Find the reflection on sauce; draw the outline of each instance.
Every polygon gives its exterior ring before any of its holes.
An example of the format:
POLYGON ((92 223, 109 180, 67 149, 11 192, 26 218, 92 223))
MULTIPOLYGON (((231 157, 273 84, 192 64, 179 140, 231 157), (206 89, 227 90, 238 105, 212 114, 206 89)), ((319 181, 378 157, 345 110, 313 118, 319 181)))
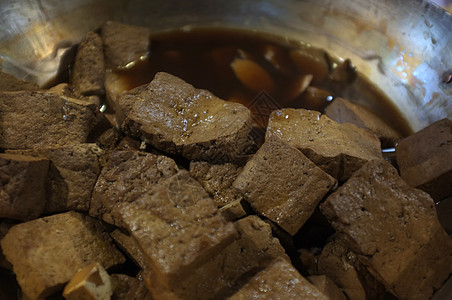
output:
POLYGON ((170 73, 179 77, 198 88, 206 89, 223 99, 238 102, 247 106, 253 111, 253 105, 262 98, 273 103, 271 108, 286 107, 312 109, 323 112, 328 103, 336 97, 347 98, 352 101, 358 101, 371 109, 403 136, 409 135, 411 131, 407 123, 400 115, 389 99, 374 86, 369 80, 358 73, 351 83, 331 75, 335 68, 340 66, 341 60, 333 57, 324 51, 302 43, 264 34, 240 30, 216 29, 193 29, 189 30, 177 30, 151 35, 151 46, 148 59, 136 62, 131 68, 115 71, 125 89, 130 89, 150 82, 156 73, 162 71, 170 73))

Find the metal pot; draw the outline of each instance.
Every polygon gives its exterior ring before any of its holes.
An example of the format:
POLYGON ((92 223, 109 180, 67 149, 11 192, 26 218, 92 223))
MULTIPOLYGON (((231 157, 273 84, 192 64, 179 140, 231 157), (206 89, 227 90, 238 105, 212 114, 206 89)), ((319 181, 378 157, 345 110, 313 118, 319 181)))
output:
POLYGON ((452 69, 452 15, 430 2, 422 0, 352 0, 287 0, 283 1, 275 0, 256 1, 252 0, 209 1, 199 0, 188 1, 100 0, 96 1, 84 0, 71 1, 43 0, 4 0, 0 6, 0 57, 3 70, 20 78, 27 79, 43 85, 55 75, 65 52, 78 42, 86 32, 97 28, 105 21, 110 19, 128 23, 147 26, 158 31, 190 25, 199 27, 214 26, 243 28, 276 34, 292 39, 305 41, 328 50, 338 56, 351 59, 361 72, 366 75, 391 98, 415 131, 419 130, 437 120, 452 116, 452 83, 448 83, 452 69))

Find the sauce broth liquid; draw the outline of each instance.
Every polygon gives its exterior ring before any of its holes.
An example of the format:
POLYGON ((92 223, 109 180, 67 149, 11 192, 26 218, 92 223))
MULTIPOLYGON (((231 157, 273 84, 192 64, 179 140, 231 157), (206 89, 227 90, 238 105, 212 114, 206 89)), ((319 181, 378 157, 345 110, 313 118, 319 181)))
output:
POLYGON ((331 71, 342 62, 324 51, 299 42, 291 41, 279 37, 248 31, 228 29, 192 29, 165 32, 152 35, 149 53, 146 59, 133 63, 131 67, 120 69, 114 71, 126 88, 131 89, 151 81, 157 72, 163 71, 179 77, 198 88, 206 89, 222 99, 241 103, 250 108, 259 127, 265 128, 266 120, 271 110, 288 107, 311 109, 323 112, 326 106, 336 97, 342 97, 363 104, 372 110, 395 129, 403 137, 412 133, 408 124, 401 116, 391 101, 366 78, 358 72, 352 82, 338 83, 331 79, 331 71), (313 58, 295 62, 293 52, 300 52, 302 57, 313 58), (249 64, 258 66, 258 73, 246 69, 249 64), (330 76, 316 76, 323 73, 326 64, 330 76), (265 104, 267 112, 263 112, 256 104, 265 104), (246 80, 253 81, 247 87, 240 75, 244 76, 246 80), (263 69, 267 76, 260 76, 263 69), (357 96, 357 100, 348 98, 357 96), (310 82, 311 74, 315 77, 310 82), (304 89, 308 83, 309 88, 304 89))

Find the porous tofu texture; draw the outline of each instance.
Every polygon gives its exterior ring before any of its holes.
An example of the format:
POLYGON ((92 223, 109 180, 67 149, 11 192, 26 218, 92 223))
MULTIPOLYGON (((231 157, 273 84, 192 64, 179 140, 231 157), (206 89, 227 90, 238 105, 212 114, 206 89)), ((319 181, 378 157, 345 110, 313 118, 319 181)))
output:
POLYGON ((270 226, 256 216, 249 216, 239 220, 235 223, 238 233, 236 239, 229 245, 220 250, 216 255, 195 270, 171 289, 164 288, 160 283, 153 272, 149 269, 145 272, 144 277, 148 287, 156 299, 167 297, 171 299, 196 299, 200 300, 215 299, 221 299, 225 298, 244 284, 257 272, 265 267, 276 258, 281 257, 288 261, 290 261, 278 239, 273 236, 270 226))
POLYGON ((31 91, 35 91, 39 89, 39 87, 37 84, 30 82, 21 80, 7 73, 1 72, 0 70, 0 91, 23 91, 27 90, 31 91))
POLYGON ((0 218, 6 218, 24 221, 36 218, 43 212, 46 206, 46 182, 49 165, 49 161, 41 157, 37 158, 14 154, 8 154, 0 153, 0 218))
POLYGON ((103 50, 102 41, 98 34, 92 32, 88 32, 79 44, 72 73, 72 81, 71 83, 74 89, 74 93, 78 96, 103 95, 105 92, 104 88, 105 74, 105 67, 103 50))
POLYGON ((0 92, 0 130, 0 148, 7 149, 20 149, 35 148, 52 145, 64 145, 70 143, 85 143, 94 125, 95 117, 96 105, 52 93, 40 92, 20 91, 22 92, 0 92))
POLYGON ((429 299, 433 294, 449 276, 452 272, 452 241, 440 224, 437 217, 434 202, 428 194, 422 191, 411 187, 402 180, 393 166, 384 160, 375 160, 366 164, 320 206, 322 211, 337 232, 343 235, 347 246, 356 253, 359 259, 378 280, 383 283, 386 289, 401 299, 429 299))
POLYGON ((232 242, 237 233, 234 225, 225 221, 220 215, 214 202, 203 189, 197 181, 190 177, 188 171, 178 171, 180 172, 152 188, 149 192, 132 203, 124 203, 120 211, 122 220, 130 234, 136 239, 152 269, 157 275, 159 281, 167 287, 171 287, 199 266, 207 261, 218 251, 232 242))
POLYGON ((150 42, 150 29, 146 27, 135 26, 112 21, 106 21, 101 28, 101 35, 105 56, 105 64, 107 68, 114 69, 124 67, 130 63, 138 60, 148 54, 150 42))
POLYGON ((94 144, 87 143, 79 144, 74 143, 63 146, 40 147, 35 149, 23 150, 7 150, 6 153, 18 154, 35 157, 42 157, 48 159, 50 162, 47 181, 48 187, 47 202, 45 212, 50 213, 62 212, 67 210, 88 211, 90 205, 91 195, 98 176, 100 172, 99 156, 102 154, 102 150, 94 144))
POLYGON ((22 290, 28 298, 33 299, 43 298, 63 289, 64 285, 69 281, 78 270, 94 262, 98 262, 107 269, 111 267, 124 263, 125 259, 119 251, 115 248, 107 234, 104 230, 101 222, 77 212, 67 212, 22 223, 12 227, 0 242, 4 255, 13 266, 13 271, 22 290))
POLYGON ((302 109, 281 109, 273 112, 270 116, 266 134, 266 139, 273 137, 278 137, 292 146, 298 149, 323 170, 340 181, 345 181, 366 162, 375 159, 381 159, 382 157, 380 141, 375 135, 350 123, 340 124, 334 121, 318 112, 302 109))
POLYGON ((121 224, 120 219, 115 211, 123 202, 133 202, 149 190, 159 182, 176 174, 179 169, 173 159, 162 155, 157 155, 149 153, 131 150, 129 151, 116 151, 110 154, 108 163, 102 170, 95 185, 92 195, 90 210, 90 215, 96 217, 102 218, 106 222, 120 226, 121 224))
POLYGON ((330 298, 318 290, 315 286, 302 276, 298 272, 289 262, 281 258, 277 258, 263 270, 250 279, 248 283, 243 286, 240 290, 229 298, 230 300, 253 299, 295 299, 318 300, 327 300, 330 298))
POLYGON ((347 247, 343 242, 341 238, 337 236, 324 246, 320 255, 316 258, 317 266, 317 270, 318 274, 326 275, 337 284, 350 300, 373 299, 384 299, 387 290, 369 272, 363 264, 359 260, 356 254, 347 247))
POLYGON ((191 159, 222 161, 230 161, 241 155, 249 143, 248 135, 252 126, 251 113, 243 104, 224 101, 205 90, 199 90, 177 77, 161 72, 156 74, 154 78, 150 83, 134 89, 121 95, 118 100, 117 118, 124 132, 133 137, 140 139, 166 153, 179 154, 186 158, 191 159))
POLYGON ((448 119, 444 119, 434 123, 420 131, 400 141, 396 147, 396 157, 401 176, 407 183, 414 187, 420 188, 428 193, 437 201, 441 200, 452 195, 452 158, 452 126, 452 122, 448 119))
POLYGON ((222 207, 233 202, 241 199, 242 198, 238 191, 233 188, 232 185, 238 175, 242 170, 243 166, 235 163, 217 163, 217 164, 204 161, 190 161, 190 175, 201 183, 203 187, 215 201, 218 207, 222 207))
POLYGON ((233 184, 233 187, 240 191, 244 197, 257 212, 276 223, 290 234, 294 235, 299 230, 312 214, 319 203, 329 190, 337 184, 336 180, 318 167, 296 148, 290 146, 276 137, 268 139, 246 165, 233 184))

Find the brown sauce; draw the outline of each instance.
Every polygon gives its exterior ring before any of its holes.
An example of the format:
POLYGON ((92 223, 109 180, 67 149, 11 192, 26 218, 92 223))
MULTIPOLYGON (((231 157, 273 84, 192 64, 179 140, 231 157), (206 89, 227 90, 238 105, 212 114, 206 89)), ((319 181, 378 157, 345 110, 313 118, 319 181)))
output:
POLYGON ((308 45, 274 36, 248 31, 232 29, 192 29, 190 30, 175 30, 151 35, 151 44, 148 57, 135 63, 132 67, 115 71, 121 79, 123 85, 130 89, 151 81, 156 73, 162 71, 178 76, 198 88, 206 89, 223 99, 242 103, 253 110, 253 104, 263 98, 274 108, 286 107, 312 109, 322 112, 332 99, 340 97, 363 104, 372 110, 395 129, 402 137, 412 133, 408 124, 388 98, 369 80, 357 72, 357 76, 350 82, 340 83, 323 74, 326 66, 330 75, 332 71, 341 61, 323 50, 311 47, 308 45), (255 63, 266 72, 267 76, 257 76, 251 72, 245 76, 256 78, 247 88, 231 67, 244 61, 255 63), (315 74, 306 91, 300 89, 309 74, 315 74), (295 63, 293 53, 298 51, 301 55, 302 59, 295 63))

